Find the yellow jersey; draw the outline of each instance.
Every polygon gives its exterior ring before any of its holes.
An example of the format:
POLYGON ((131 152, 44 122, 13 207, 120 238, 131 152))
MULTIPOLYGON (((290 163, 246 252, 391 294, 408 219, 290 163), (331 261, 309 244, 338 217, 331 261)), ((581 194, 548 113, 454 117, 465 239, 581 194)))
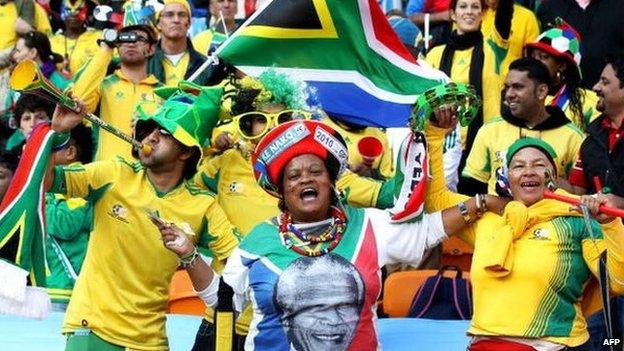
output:
POLYGON ((99 47, 97 41, 102 35, 101 31, 90 29, 81 34, 78 38, 74 39, 67 38, 64 34, 61 33, 53 35, 50 40, 52 51, 64 57, 67 55, 69 62, 70 73, 73 75, 99 51, 99 47))
MULTIPOLYGON (((0 35, 0 50, 4 50, 12 48, 16 43, 18 36, 14 29, 15 23, 18 17, 17 9, 14 1, 12 1, 0 6, 0 28, 2 28, 2 35, 0 35)), ((34 28, 38 31, 42 32, 47 35, 51 34, 51 28, 47 14, 43 8, 39 4, 35 2, 34 22, 35 22, 34 28)))
POLYGON ((150 220, 145 210, 154 210, 166 221, 175 223, 178 227, 190 229, 195 235, 190 238, 197 244, 202 254, 212 257, 217 261, 225 260, 238 244, 238 234, 219 206, 213 193, 198 188, 190 182, 183 181, 178 186, 166 193, 158 192, 150 181, 145 169, 141 164, 120 158, 83 165, 56 167, 54 181, 51 191, 64 193, 69 196, 86 198, 94 204, 94 218, 86 257, 64 320, 63 332, 70 332, 83 327, 91 329, 96 335, 113 344, 139 350, 165 350, 168 346, 165 327, 169 283, 178 265, 178 260, 175 254, 164 247, 159 230, 150 220))

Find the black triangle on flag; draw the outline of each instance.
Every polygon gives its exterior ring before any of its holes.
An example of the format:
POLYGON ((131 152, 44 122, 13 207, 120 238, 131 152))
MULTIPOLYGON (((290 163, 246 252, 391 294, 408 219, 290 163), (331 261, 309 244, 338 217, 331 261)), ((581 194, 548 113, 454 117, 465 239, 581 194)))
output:
POLYGON ((255 14, 248 22, 241 27, 237 33, 242 35, 275 39, 280 39, 290 38, 294 39, 311 38, 317 38, 334 39, 338 38, 335 26, 328 5, 327 0, 273 0, 261 10, 255 14))
POLYGON ((314 29, 318 30, 323 28, 318 14, 314 4, 313 0, 273 0, 248 26, 266 26, 283 28, 302 29, 314 29))

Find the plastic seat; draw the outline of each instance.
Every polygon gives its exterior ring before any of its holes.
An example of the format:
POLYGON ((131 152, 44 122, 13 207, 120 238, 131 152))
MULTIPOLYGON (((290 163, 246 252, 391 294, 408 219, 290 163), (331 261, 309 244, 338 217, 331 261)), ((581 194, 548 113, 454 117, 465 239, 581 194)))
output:
POLYGON ((471 263, 473 252, 473 247, 456 237, 451 236, 442 243, 442 256, 440 266, 449 265, 454 265, 460 268, 464 272, 469 272, 471 267, 471 263))
MULTIPOLYGON (((383 311, 390 317, 405 317, 407 316, 413 299, 421 285, 425 282, 426 279, 437 274, 439 270, 417 270, 415 271, 406 271, 393 273, 388 276, 384 284, 383 311)), ((455 277, 458 273, 454 271, 444 271, 444 277, 455 277)), ((469 279, 469 273, 464 271, 462 275, 464 278, 469 279)))
POLYGON ((193 288, 190 278, 185 270, 181 270, 175 272, 170 285, 170 293, 167 312, 174 314, 180 314, 204 316, 206 308, 206 306, 202 300, 198 297, 193 288))

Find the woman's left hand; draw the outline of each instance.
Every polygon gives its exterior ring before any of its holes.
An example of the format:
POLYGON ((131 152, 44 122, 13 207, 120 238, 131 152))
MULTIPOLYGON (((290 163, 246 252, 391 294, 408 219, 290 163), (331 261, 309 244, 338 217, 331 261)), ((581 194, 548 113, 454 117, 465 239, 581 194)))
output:
POLYGON ((582 204, 588 207, 589 211, 592 215, 598 222, 604 224, 613 221, 616 217, 609 216, 598 211, 601 205, 612 206, 614 201, 611 197, 615 197, 611 194, 606 194, 598 193, 590 195, 583 195, 579 198, 582 204))
POLYGON ((152 222, 156 225, 161 233, 164 244, 166 248, 175 253, 179 256, 182 257, 186 256, 190 254, 194 251, 195 247, 191 240, 184 234, 182 230, 173 224, 162 221, 157 220, 152 217, 152 222))

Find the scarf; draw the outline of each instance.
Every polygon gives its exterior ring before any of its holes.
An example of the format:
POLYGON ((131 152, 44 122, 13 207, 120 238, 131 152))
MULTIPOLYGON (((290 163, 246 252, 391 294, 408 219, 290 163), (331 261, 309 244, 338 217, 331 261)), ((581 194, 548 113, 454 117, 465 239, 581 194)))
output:
MULTIPOLYGON (((480 30, 475 32, 467 33, 461 35, 454 31, 452 33, 447 44, 444 48, 441 58, 440 65, 440 69, 450 77, 453 59, 456 50, 465 50, 473 47, 469 71, 469 83, 474 86, 476 92, 479 97, 483 98, 483 89, 482 78, 484 61, 483 40, 483 36, 480 30)), ((465 149, 463 150, 470 150, 478 130, 483 125, 483 106, 478 111, 477 115, 468 128, 465 149)), ((465 157, 462 157, 462 163, 465 163, 465 157)), ((463 168, 463 164, 460 164, 459 170, 463 168)))
MULTIPOLYGON (((570 204, 551 199, 543 199, 528 207, 518 201, 512 201, 505 207, 505 211, 503 215, 503 225, 492 233, 479 249, 487 259, 485 267, 486 272, 491 275, 497 277, 503 277, 509 274, 513 267, 514 251, 514 241, 518 239, 525 234, 526 229, 538 224, 549 221, 557 217, 564 216, 582 216, 581 214, 570 210, 570 204)), ((555 192, 569 196, 569 194, 560 190, 555 192)))

